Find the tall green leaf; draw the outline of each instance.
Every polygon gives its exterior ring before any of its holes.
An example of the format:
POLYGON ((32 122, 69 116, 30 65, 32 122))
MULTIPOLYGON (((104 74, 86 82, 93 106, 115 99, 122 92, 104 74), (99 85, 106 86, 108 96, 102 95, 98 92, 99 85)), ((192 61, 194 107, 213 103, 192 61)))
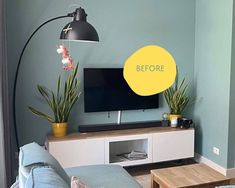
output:
POLYGON ((34 108, 29 106, 28 108, 29 108, 32 113, 36 115, 46 119, 50 122, 53 123, 54 121, 54 119, 48 115, 35 109, 34 108))
MULTIPOLYGON (((189 102, 189 95, 187 94, 188 84, 185 83, 185 77, 178 85, 178 75, 177 73, 176 79, 174 85, 169 88, 165 91, 164 92, 164 97, 169 108, 171 114, 182 114, 182 113, 185 109, 189 102)), ((177 71, 178 73, 178 68, 177 71)))
POLYGON ((79 82, 77 78, 78 66, 78 64, 73 71, 68 77, 64 84, 61 84, 61 77, 58 78, 56 92, 50 91, 45 88, 46 87, 41 86, 37 86, 39 92, 48 105, 51 110, 52 110, 54 116, 54 120, 51 116, 39 111, 32 107, 28 107, 30 111, 34 114, 43 118, 44 118, 50 122, 58 122, 56 123, 64 122, 68 121, 69 115, 71 111, 72 108, 79 98, 80 94, 79 89, 79 82), (64 87, 61 94, 61 85, 64 85, 64 87))

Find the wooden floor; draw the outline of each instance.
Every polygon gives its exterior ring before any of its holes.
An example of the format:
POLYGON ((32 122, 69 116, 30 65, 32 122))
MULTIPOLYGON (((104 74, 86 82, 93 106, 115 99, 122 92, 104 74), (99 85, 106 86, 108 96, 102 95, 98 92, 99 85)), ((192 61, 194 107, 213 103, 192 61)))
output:
POLYGON ((234 178, 230 180, 230 185, 235 185, 235 178, 234 178))

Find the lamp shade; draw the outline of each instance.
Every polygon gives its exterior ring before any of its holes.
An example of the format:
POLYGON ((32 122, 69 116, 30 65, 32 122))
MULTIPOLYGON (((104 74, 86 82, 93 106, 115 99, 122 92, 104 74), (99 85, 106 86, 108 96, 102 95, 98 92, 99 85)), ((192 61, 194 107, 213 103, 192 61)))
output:
POLYGON ((80 7, 81 8, 76 9, 73 16, 74 17, 72 22, 68 23, 63 29, 61 32, 60 39, 65 40, 70 40, 89 41, 99 42, 99 37, 97 32, 93 26, 87 22, 87 18, 86 20, 87 15, 85 12, 85 10, 80 7))

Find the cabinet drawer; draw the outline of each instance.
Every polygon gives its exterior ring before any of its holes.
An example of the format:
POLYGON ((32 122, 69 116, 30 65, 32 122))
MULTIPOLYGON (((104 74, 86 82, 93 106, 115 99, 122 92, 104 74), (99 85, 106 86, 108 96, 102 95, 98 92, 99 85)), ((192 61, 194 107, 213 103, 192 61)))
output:
POLYGON ((194 130, 184 130, 180 131, 169 132, 159 133, 154 133, 153 136, 153 162, 157 162, 173 160, 186 158, 190 158, 194 156, 194 130))
POLYGON ((104 164, 104 139, 102 138, 100 139, 85 139, 69 141, 51 142, 49 144, 49 152, 59 161, 61 165, 65 168, 84 165, 103 164, 104 164))

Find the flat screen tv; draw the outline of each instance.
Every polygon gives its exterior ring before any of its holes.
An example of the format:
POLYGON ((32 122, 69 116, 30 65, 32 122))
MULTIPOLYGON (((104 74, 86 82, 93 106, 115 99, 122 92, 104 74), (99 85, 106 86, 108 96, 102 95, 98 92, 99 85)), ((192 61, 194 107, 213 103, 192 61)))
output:
POLYGON ((129 110, 146 109, 159 108, 159 99, 158 95, 146 96, 140 96, 133 92, 125 80, 123 76, 123 68, 84 68, 84 104, 85 112, 93 112, 110 111, 129 110))

